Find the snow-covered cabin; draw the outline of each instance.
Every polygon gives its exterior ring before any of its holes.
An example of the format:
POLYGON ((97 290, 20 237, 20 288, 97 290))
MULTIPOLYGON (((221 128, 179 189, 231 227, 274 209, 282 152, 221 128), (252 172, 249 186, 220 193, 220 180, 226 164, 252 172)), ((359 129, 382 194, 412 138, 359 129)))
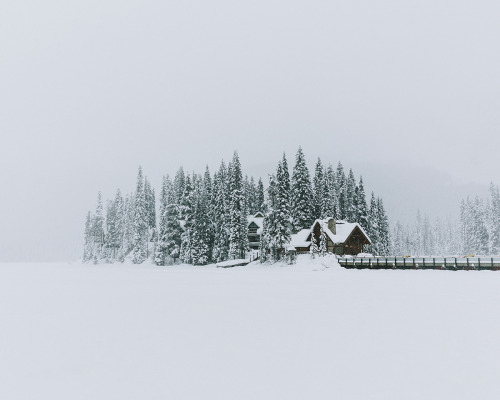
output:
POLYGON ((247 217, 248 225, 248 235, 249 247, 252 249, 258 249, 260 245, 260 240, 262 233, 263 226, 264 216, 261 212, 257 212, 254 216, 251 215, 247 217))
POLYGON ((343 221, 336 221, 332 218, 319 219, 314 222, 311 228, 302 230, 293 235, 289 245, 294 247, 299 252, 309 252, 312 238, 314 237, 318 246, 320 242, 321 228, 325 231, 327 252, 339 255, 355 255, 363 252, 363 246, 371 244, 371 241, 362 227, 357 223, 350 223, 343 221))

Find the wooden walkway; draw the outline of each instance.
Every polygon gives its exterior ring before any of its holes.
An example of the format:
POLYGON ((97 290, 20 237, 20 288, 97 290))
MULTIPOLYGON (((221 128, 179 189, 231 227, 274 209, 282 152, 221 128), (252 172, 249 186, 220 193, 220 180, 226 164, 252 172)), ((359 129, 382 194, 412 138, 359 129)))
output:
POLYGON ((338 259, 340 265, 345 268, 368 269, 426 269, 449 270, 455 271, 460 270, 500 270, 500 257, 495 257, 490 258, 486 257, 471 257, 463 258, 441 257, 384 257, 362 258, 352 257, 354 258, 342 257, 338 259))

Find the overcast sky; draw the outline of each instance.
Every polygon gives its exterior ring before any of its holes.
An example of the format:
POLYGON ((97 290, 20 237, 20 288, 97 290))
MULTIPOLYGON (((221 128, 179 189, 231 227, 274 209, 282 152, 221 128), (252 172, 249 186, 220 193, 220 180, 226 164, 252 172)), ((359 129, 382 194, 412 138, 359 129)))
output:
POLYGON ((243 166, 249 173, 267 175, 285 150, 292 165, 297 146, 302 145, 311 165, 317 156, 336 165, 339 160, 364 176, 368 187, 384 197, 391 220, 411 218, 418 207, 435 216, 456 212, 460 195, 482 193, 490 180, 500 183, 500 54, 498 50, 500 3, 496 1, 444 1, 440 0, 390 1, 295 1, 148 0, 20 1, 3 0, 0 15, 0 173, 2 193, 0 200, 0 260, 68 260, 79 255, 86 211, 94 207, 97 190, 110 197, 118 187, 131 192, 139 163, 157 187, 163 173, 173 173, 181 163, 188 170, 203 170, 207 163, 212 169, 238 149, 243 166))

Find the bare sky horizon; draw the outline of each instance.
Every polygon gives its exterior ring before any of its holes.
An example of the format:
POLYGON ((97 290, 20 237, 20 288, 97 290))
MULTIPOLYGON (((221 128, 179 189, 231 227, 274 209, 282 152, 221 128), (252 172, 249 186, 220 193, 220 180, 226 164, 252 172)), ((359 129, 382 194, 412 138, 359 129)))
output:
POLYGON ((497 154, 500 143, 500 54, 498 50, 500 3, 495 1, 455 2, 436 0, 370 2, 366 0, 337 1, 259 0, 251 2, 210 1, 166 1, 150 0, 66 2, 59 0, 4 3, 0 15, 0 176, 4 188, 0 206, 0 261, 46 261, 75 259, 79 254, 86 211, 93 208, 98 189, 110 197, 118 187, 132 191, 139 164, 157 187, 162 173, 173 173, 181 164, 188 170, 203 171, 207 164, 213 169, 237 149, 248 174, 267 175, 285 150, 291 165, 298 146, 302 145, 311 166, 318 156, 334 165, 339 161, 365 177, 368 187, 384 198, 391 221, 413 217, 417 207, 435 217, 456 213, 460 196, 483 194, 490 181, 500 183, 500 167, 497 154))

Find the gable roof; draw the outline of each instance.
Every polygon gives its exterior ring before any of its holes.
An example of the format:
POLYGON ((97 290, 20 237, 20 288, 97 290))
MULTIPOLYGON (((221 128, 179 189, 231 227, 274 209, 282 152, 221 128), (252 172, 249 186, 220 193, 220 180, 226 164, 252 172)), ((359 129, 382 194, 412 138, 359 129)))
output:
POLYGON ((314 231, 314 227, 319 223, 325 233, 334 244, 338 244, 345 243, 357 227, 359 229, 369 242, 371 245, 371 241, 362 227, 357 223, 348 223, 344 221, 336 221, 336 235, 328 228, 328 222, 333 218, 327 218, 325 219, 317 219, 309 229, 303 229, 295 234, 291 235, 289 246, 300 247, 309 247, 311 243, 311 235, 314 231))
POLYGON ((338 244, 343 243, 346 241, 356 228, 359 228, 362 233, 371 244, 371 240, 362 227, 357 223, 349 223, 341 220, 336 222, 336 235, 328 228, 328 222, 333 218, 327 218, 325 219, 319 219, 314 222, 310 230, 312 232, 314 228, 317 223, 321 224, 322 227, 325 233, 330 239, 334 244, 338 244))
POLYGON ((311 231, 310 229, 303 229, 295 234, 291 235, 289 246, 292 246, 296 248, 302 248, 309 247, 311 243, 311 242, 307 240, 311 231))
POLYGON ((248 228, 253 222, 258 227, 257 232, 257 234, 262 234, 263 222, 264 218, 249 215, 248 217, 247 215, 247 224, 248 228))

